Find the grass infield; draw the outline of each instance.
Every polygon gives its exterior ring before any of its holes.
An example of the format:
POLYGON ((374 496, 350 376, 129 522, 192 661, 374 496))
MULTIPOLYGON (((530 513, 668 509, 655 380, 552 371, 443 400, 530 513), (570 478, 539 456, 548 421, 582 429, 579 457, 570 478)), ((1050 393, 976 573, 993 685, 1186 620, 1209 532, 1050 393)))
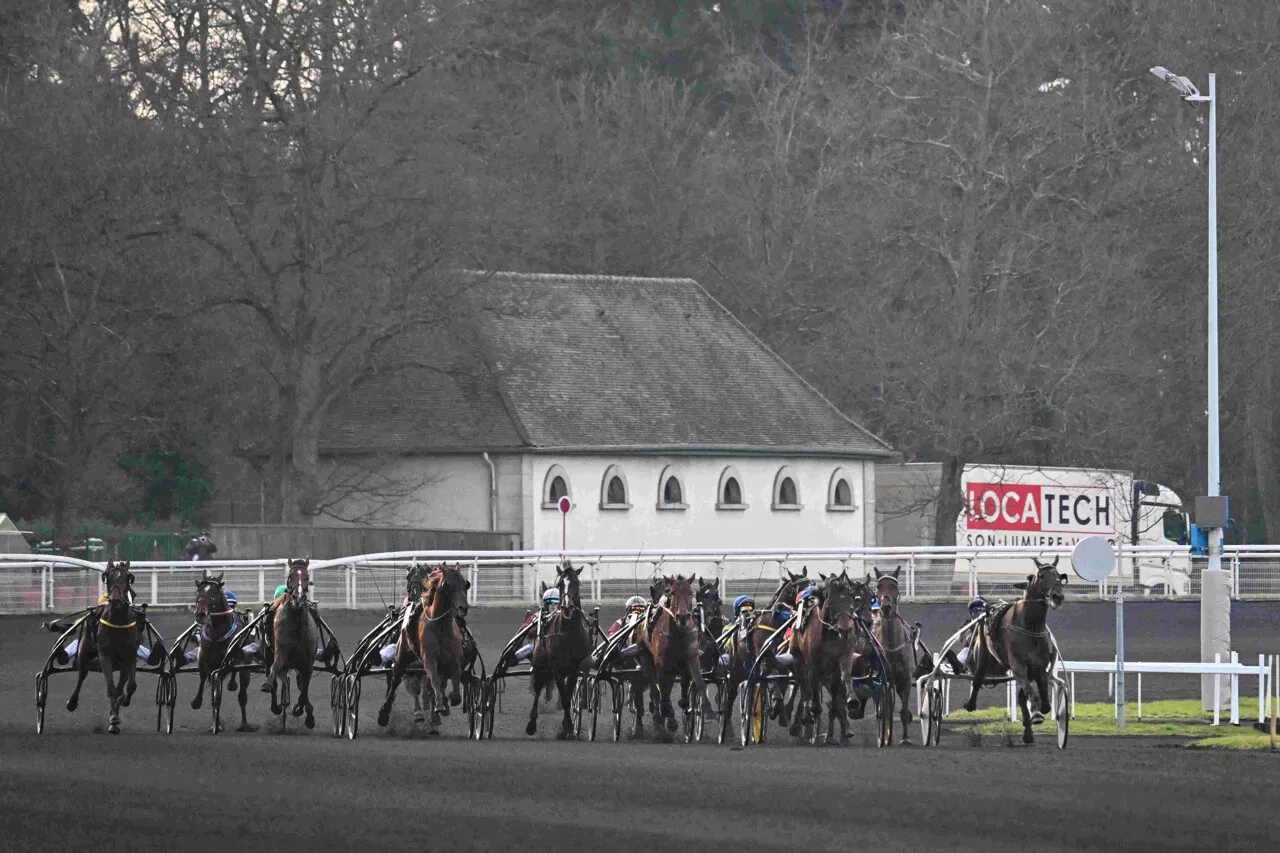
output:
MULTIPOLYGON (((1248 749, 1270 750, 1270 735, 1252 728, 1258 713, 1258 698, 1240 697, 1240 726, 1229 725, 1229 711, 1222 712, 1220 726, 1212 726, 1212 713, 1202 712, 1199 700, 1171 700, 1144 702, 1141 720, 1137 716, 1137 704, 1126 704, 1126 726, 1124 731, 1117 730, 1114 705, 1110 703, 1078 703, 1070 728, 1071 736, 1184 738, 1188 748, 1248 749)), ((947 726, 968 726, 974 734, 1021 737, 1021 724, 1008 721, 1005 708, 986 708, 973 713, 954 709, 946 718, 947 726)), ((1046 727, 1052 722, 1046 719, 1046 727)))

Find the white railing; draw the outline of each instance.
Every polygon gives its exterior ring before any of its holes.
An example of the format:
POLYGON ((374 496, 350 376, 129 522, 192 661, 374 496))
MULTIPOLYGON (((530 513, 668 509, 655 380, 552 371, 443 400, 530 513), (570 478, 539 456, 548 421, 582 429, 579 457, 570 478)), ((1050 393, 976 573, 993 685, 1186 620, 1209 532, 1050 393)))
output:
MULTIPOLYGON (((1220 711, 1222 704, 1222 677, 1229 677, 1230 713, 1229 722, 1233 725, 1240 725, 1239 678, 1258 678, 1258 722, 1263 723, 1270 714, 1273 688, 1271 684, 1271 659, 1260 653, 1257 665, 1241 663, 1237 652, 1232 652, 1230 662, 1222 662, 1220 654, 1215 654, 1215 662, 1152 662, 1124 661, 1125 676, 1137 673, 1137 718, 1142 719, 1142 674, 1154 675, 1215 676, 1213 726, 1221 725, 1220 711)), ((1114 716, 1119 717, 1119 697, 1114 690, 1117 661, 1058 661, 1054 673, 1061 676, 1065 668, 1070 684, 1070 715, 1076 717, 1076 676, 1085 674, 1108 675, 1108 695, 1113 698, 1114 716)), ((1005 710, 1011 722, 1020 722, 1020 714, 1016 702, 1017 683, 1011 681, 1006 684, 1005 710)), ((951 679, 943 683, 943 716, 951 714, 951 679)), ((916 702, 918 713, 924 712, 918 689, 916 702)), ((967 692, 970 685, 966 680, 963 684, 967 692)), ((1050 719, 1055 718, 1051 709, 1050 719)))
MULTIPOLYGON (((651 579, 659 574, 693 574, 721 580, 721 597, 730 600, 738 594, 770 595, 785 572, 807 569, 810 575, 846 571, 859 577, 877 568, 888 572, 900 567, 900 588, 905 601, 959 600, 977 593, 999 597, 1018 596, 1012 585, 1026 578, 1013 561, 1025 565, 1028 558, 1059 559, 1060 570, 1069 574, 1070 548, 929 547, 873 548, 675 549, 475 552, 471 551, 388 552, 311 561, 312 595, 324 606, 350 609, 379 608, 403 597, 403 570, 414 561, 460 563, 469 574, 472 605, 529 603, 536 600, 540 583, 553 581, 556 567, 565 557, 586 570, 583 575, 587 597, 595 602, 612 602, 647 592, 651 579), (969 568, 957 573, 957 559, 969 568)), ((67 611, 95 603, 100 588, 101 562, 58 556, 0 554, 0 613, 67 611)), ((153 606, 185 606, 195 600, 193 579, 206 569, 224 572, 228 586, 245 602, 268 600, 285 575, 285 558, 264 560, 214 559, 196 562, 133 561, 139 596, 153 606)), ((1231 571, 1234 597, 1280 598, 1280 546, 1228 546, 1224 567, 1231 571)), ((1116 574, 1099 584, 1087 584, 1073 577, 1066 590, 1072 599, 1108 599, 1123 582, 1127 596, 1173 597, 1176 589, 1197 597, 1204 558, 1194 558, 1189 572, 1168 568, 1164 581, 1144 565, 1144 587, 1134 590, 1129 577, 1116 574)), ((1123 556, 1187 565, 1187 548, 1123 548, 1123 556)))

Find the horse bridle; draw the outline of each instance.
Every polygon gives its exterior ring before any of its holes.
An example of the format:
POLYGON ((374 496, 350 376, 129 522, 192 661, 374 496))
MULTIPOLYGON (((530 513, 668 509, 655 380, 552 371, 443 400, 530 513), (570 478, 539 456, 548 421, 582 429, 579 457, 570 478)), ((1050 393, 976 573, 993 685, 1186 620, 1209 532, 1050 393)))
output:
POLYGON ((235 609, 230 607, 221 611, 212 611, 208 609, 208 598, 205 593, 212 590, 222 591, 222 584, 210 578, 205 578, 198 581, 197 603, 195 621, 202 625, 210 618, 220 616, 231 615, 235 609), (200 606, 203 602, 207 608, 202 611, 200 606))
POLYGON ((137 622, 136 618, 124 624, 119 624, 108 621, 107 616, 111 611, 113 605, 118 602, 128 609, 132 604, 132 600, 135 594, 132 588, 133 573, 123 566, 116 565, 103 573, 107 588, 108 599, 101 614, 98 618, 99 623, 110 628, 124 629, 134 627, 137 622), (120 591, 120 599, 111 599, 110 595, 112 591, 120 591), (118 581, 123 580, 123 585, 118 581))
POLYGON ((309 586, 309 573, 306 565, 290 565, 289 574, 286 584, 290 604, 295 607, 299 606, 305 600, 309 586))

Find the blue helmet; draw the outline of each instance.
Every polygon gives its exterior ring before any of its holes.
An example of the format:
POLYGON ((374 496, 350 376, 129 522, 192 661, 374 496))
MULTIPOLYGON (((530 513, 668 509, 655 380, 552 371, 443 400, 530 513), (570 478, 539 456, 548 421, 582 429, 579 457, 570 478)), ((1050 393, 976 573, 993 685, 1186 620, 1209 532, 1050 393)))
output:
POLYGON ((816 588, 813 584, 804 588, 797 597, 797 603, 801 602, 812 596, 816 588))
POLYGON ((741 595, 735 599, 733 606, 734 613, 738 614, 744 605, 750 604, 752 609, 754 609, 755 605, 754 601, 750 595, 741 595))
POLYGON ((880 611, 881 607, 878 597, 872 596, 871 607, 872 611, 880 611))
POLYGON ((228 607, 234 609, 237 605, 237 599, 233 591, 228 590, 224 590, 228 607))
POLYGON ((971 613, 977 610, 985 610, 988 604, 982 596, 977 596, 969 604, 968 609, 971 613))

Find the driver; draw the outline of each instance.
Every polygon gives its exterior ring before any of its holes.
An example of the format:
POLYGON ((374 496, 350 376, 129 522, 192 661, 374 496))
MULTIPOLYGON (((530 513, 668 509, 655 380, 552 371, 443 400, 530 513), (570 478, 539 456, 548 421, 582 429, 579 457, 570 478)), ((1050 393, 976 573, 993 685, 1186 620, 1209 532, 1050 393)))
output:
POLYGON ((971 646, 982 623, 975 621, 985 614, 988 605, 984 598, 978 595, 968 604, 968 621, 975 623, 966 630, 961 639, 961 647, 959 653, 949 653, 957 672, 962 671, 967 668, 967 663, 969 659, 971 646))
MULTIPOLYGON (((537 620, 550 618, 560 606, 560 590, 555 587, 550 587, 544 591, 542 598, 542 607, 540 611, 530 615, 522 627, 527 634, 537 620)), ((534 642, 528 642, 515 652, 515 663, 528 659, 532 653, 534 646, 534 642)))

